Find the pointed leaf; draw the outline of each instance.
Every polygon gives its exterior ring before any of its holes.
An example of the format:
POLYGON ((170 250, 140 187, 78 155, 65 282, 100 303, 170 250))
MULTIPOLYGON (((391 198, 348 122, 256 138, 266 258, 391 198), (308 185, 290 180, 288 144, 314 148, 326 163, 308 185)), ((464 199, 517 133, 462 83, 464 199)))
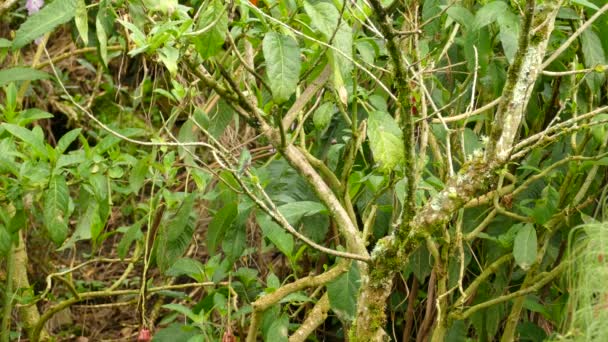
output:
POLYGON ((525 224, 519 231, 516 236, 514 241, 513 252, 514 260, 522 269, 527 270, 535 262, 537 255, 537 236, 535 228, 532 224, 525 224))
POLYGON ((156 241, 157 246, 156 255, 156 260, 162 272, 170 268, 180 256, 181 257, 191 242, 194 226, 190 217, 192 213, 194 204, 195 194, 190 193, 186 195, 180 207, 174 215, 163 222, 156 241))
POLYGON ((227 230, 238 215, 238 208, 236 203, 229 203, 218 210, 209 224, 207 232, 207 245, 208 253, 213 255, 224 238, 227 230))
POLYGON ((35 150, 38 154, 42 155, 46 155, 47 152, 43 142, 31 131, 23 127, 11 124, 5 123, 1 125, 10 133, 24 142, 35 150))
POLYGON ((360 285, 360 274, 356 263, 351 263, 351 266, 349 270, 328 284, 327 289, 331 308, 342 320, 351 321, 354 319, 356 312, 357 296, 360 285))
POLYGON ((73 18, 76 12, 76 0, 56 0, 49 3, 38 12, 29 17, 18 29, 13 44, 13 49, 19 49, 24 46, 54 29, 58 26, 67 22, 73 18))
POLYGON ((386 172, 391 171, 404 162, 404 148, 402 138, 402 133, 394 119, 388 113, 379 111, 374 111, 369 114, 367 134, 369 138, 372 152, 375 160, 378 162, 380 170, 386 172))
POLYGON ((45 72, 31 68, 19 67, 14 68, 8 68, 0 71, 0 86, 2 86, 12 82, 23 81, 30 81, 42 79, 49 79, 50 75, 45 72))
POLYGON ((292 37, 274 32, 268 32, 264 38, 263 43, 263 52, 266 63, 268 77, 272 93, 277 103, 285 102, 295 91, 298 83, 301 66, 300 55, 300 51, 297 42, 292 37))
POLYGON ((55 150, 59 156, 60 155, 63 154, 72 143, 78 136, 80 133, 82 129, 80 128, 76 128, 63 135, 57 143, 55 150))
POLYGON ((59 174, 50 179, 49 186, 44 197, 44 220, 47 231, 55 244, 60 245, 66 239, 68 231, 67 218, 65 215, 68 211, 69 197, 69 192, 66 180, 64 176, 59 174))
POLYGON ((88 44, 88 15, 85 0, 76 0, 75 23, 79 34, 86 47, 88 44))
POLYGON ((214 0, 201 14, 196 30, 204 31, 192 39, 197 51, 204 60, 214 56, 221 50, 225 40, 225 36, 228 29, 228 14, 225 7, 220 0, 214 0))

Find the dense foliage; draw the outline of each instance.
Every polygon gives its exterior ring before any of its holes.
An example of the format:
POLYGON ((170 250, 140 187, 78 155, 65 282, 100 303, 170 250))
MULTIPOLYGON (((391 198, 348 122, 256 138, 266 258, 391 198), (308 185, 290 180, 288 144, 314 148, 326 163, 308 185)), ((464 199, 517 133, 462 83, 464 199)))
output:
POLYGON ((68 339, 162 341, 320 341, 324 340, 481 341, 606 340, 608 224, 607 226, 608 91, 608 7, 603 0, 392 0, 168 0, 118 1, 100 0, 4 0, 0 5, 0 269, 3 310, 0 341, 68 339))

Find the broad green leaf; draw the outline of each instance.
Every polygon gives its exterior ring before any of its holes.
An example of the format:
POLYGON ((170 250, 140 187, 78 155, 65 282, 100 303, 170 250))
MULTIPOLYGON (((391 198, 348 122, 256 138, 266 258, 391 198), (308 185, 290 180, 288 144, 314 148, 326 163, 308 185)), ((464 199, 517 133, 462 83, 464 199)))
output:
POLYGON ((309 1, 304 1, 304 8, 310 19, 313 26, 323 34, 327 39, 333 36, 333 34, 338 28, 340 14, 335 6, 331 2, 319 1, 313 4, 309 1))
MULTIPOLYGON (((586 29, 581 35, 582 52, 584 63, 587 68, 593 68, 599 65, 603 65, 607 64, 606 56, 602 44, 600 37, 592 29, 586 29)), ((593 93, 599 93, 600 86, 603 84, 606 78, 604 73, 594 73, 596 72, 586 75, 585 79, 593 93)))
POLYGON ((94 196, 85 196, 87 203, 81 203, 82 208, 78 222, 75 230, 68 240, 64 242, 62 246, 57 250, 60 251, 73 247, 77 241, 93 239, 99 235, 103 227, 99 212, 100 205, 94 196))
POLYGON ((190 319, 195 323, 200 323, 203 321, 204 317, 203 315, 199 315, 193 312, 192 309, 180 304, 166 304, 162 306, 162 307, 166 309, 172 310, 182 314, 190 319))
POLYGON ((17 117, 17 124, 22 127, 27 125, 37 120, 49 118, 53 118, 53 115, 45 111, 41 110, 37 108, 27 109, 22 111, 17 117))
POLYGON ((49 3, 38 12, 29 17, 19 28, 16 33, 13 42, 13 49, 19 49, 31 42, 56 28, 56 27, 69 21, 75 16, 77 4, 76 5, 76 0, 56 0, 49 3))
POLYGON ((179 50, 171 46, 165 46, 158 50, 157 49, 159 58, 163 63, 172 76, 175 76, 177 72, 177 64, 179 57, 179 50))
POLYGON ((8 231, 5 227, 4 225, 0 224, 0 259, 8 254, 11 248, 12 240, 11 236, 8 231))
POLYGON ((334 114, 337 110, 335 104, 330 102, 325 102, 320 106, 316 109, 313 115, 313 122, 317 130, 323 132, 329 125, 334 114))
POLYGON ((408 268, 412 270, 412 271, 416 277, 420 282, 424 282, 427 276, 429 276, 431 272, 433 264, 430 254, 426 246, 422 245, 415 251, 410 255, 408 262, 408 268))
POLYGON ((497 21, 500 29, 499 36, 505 55, 510 64, 512 63, 518 48, 518 43, 520 26, 520 22, 519 17, 510 11, 506 10, 502 15, 498 16, 497 21))
POLYGON ((130 187, 131 193, 137 193, 143 185, 147 178, 149 171, 150 165, 150 161, 149 157, 138 158, 138 162, 134 165, 129 178, 130 187))
POLYGON ((496 21, 498 17, 504 15, 505 12, 509 11, 509 6, 503 1, 498 0, 490 2, 485 5, 475 14, 475 18, 472 27, 475 30, 482 28, 496 21))
POLYGON ((300 51, 297 43, 294 38, 274 32, 270 32, 265 35, 263 42, 263 52, 266 63, 267 73, 271 90, 276 103, 286 102, 295 91, 299 80, 300 68, 301 70, 300 51))
POLYGON ((0 86, 2 86, 12 82, 23 81, 31 81, 43 79, 49 79, 50 75, 45 72, 38 70, 30 68, 22 67, 16 67, 14 68, 8 68, 0 71, 0 86))
POLYGON ((46 149, 43 141, 36 136, 33 132, 23 127, 12 124, 5 123, 1 125, 10 133, 24 142, 31 147, 40 155, 46 155, 46 149))
POLYGON ((185 195, 179 208, 174 215, 163 221, 156 240, 156 260, 162 272, 170 268, 179 257, 181 257, 191 242, 194 229, 194 225, 191 221, 190 217, 193 211, 194 202, 195 198, 195 194, 190 193, 185 195))
POLYGON ((531 265, 535 262, 537 255, 537 237, 534 225, 530 224, 525 224, 518 232, 515 238, 513 248, 513 254, 515 262, 524 270, 528 270, 531 265))
POLYGON ((187 341, 191 338, 195 337, 200 333, 200 329, 193 325, 189 324, 173 323, 163 329, 156 331, 152 339, 152 342, 168 342, 187 341))
POLYGON ((66 180, 64 176, 59 174, 51 178, 48 189, 46 190, 44 198, 44 220, 47 231, 55 244, 59 245, 65 241, 68 232, 67 217, 65 217, 68 210, 69 198, 69 192, 66 180))
POLYGON ((571 0, 571 2, 582 6, 590 8, 595 10, 599 10, 599 7, 587 0, 571 0))
POLYGON ((122 259, 126 257, 128 250, 133 242, 134 241, 142 238, 143 236, 141 231, 141 227, 146 219, 144 218, 135 223, 128 227, 122 227, 117 229, 118 231, 122 231, 124 234, 119 243, 117 247, 118 256, 122 259))
MULTIPOLYGON (((130 30, 129 38, 134 41, 138 48, 144 48, 147 46, 146 38, 146 35, 134 24, 130 22, 121 20, 117 20, 117 21, 128 29, 130 30)), ((132 53, 132 51, 131 50, 130 55, 132 56, 138 54, 136 53, 132 53)), ((138 50, 137 48, 138 52, 139 54, 139 49, 138 50)))
POLYGON ((222 1, 218 0, 213 0, 209 6, 203 11, 199 17, 200 19, 196 26, 196 30, 203 31, 192 39, 197 51, 203 59, 207 59, 216 55, 221 50, 225 40, 225 36, 228 29, 228 13, 222 1))
POLYGON ((233 262, 238 259, 242 255, 244 251, 247 246, 247 235, 246 226, 243 224, 233 224, 228 230, 225 235, 222 241, 222 249, 226 257, 229 261, 233 262))
POLYGON ((391 171, 404 162, 404 147, 402 139, 402 133, 394 119, 388 113, 379 111, 374 111, 369 114, 367 133, 370 142, 371 148, 374 158, 379 165, 379 169, 384 172, 391 171))
POLYGON ((288 340, 289 317, 285 314, 282 314, 278 319, 273 322, 268 329, 266 336, 265 341, 280 342, 287 342, 288 340))
MULTIPOLYGON (((608 124, 594 124, 591 128, 591 132, 595 141, 600 144, 603 142, 606 136, 608 124)), ((591 124, 592 123, 608 120, 608 114, 599 114, 595 115, 591 120, 591 124)))
POLYGON ((331 282, 327 284, 327 290, 331 309, 342 319, 350 322, 355 318, 356 312, 357 300, 360 284, 360 274, 357 265, 353 262, 349 270, 331 282))
POLYGON ((467 9, 458 5, 454 5, 449 7, 446 11, 449 17, 453 19, 463 27, 469 30, 474 21, 474 15, 467 9))
POLYGON ((353 67, 352 59, 353 53, 353 37, 352 28, 343 21, 331 42, 332 46, 342 53, 333 50, 329 50, 330 55, 333 56, 334 68, 340 70, 341 76, 345 79, 347 78, 353 67))
POLYGON ((79 34, 86 47, 88 44, 88 14, 85 1, 83 0, 76 0, 76 9, 75 16, 74 20, 79 34))
POLYGON ((8 48, 12 46, 12 42, 9 40, 4 38, 0 38, 0 48, 8 48))
POLYGON ((57 143, 55 150, 57 152, 57 156, 63 154, 72 143, 79 135, 82 129, 81 128, 77 128, 70 131, 63 135, 57 143))
POLYGON ((269 240, 284 254, 289 257, 292 257, 294 245, 294 241, 293 236, 288 233, 282 228, 277 224, 271 220, 269 216, 265 214, 259 214, 257 217, 257 221, 259 225, 262 230, 263 236, 269 240))
POLYGON ((558 203, 560 198, 560 194, 556 189, 549 185, 542 190, 541 196, 537 201, 536 199, 535 205, 530 214, 534 219, 537 224, 543 225, 549 221, 553 215, 557 212, 558 208, 558 203))
POLYGON ((208 226, 207 233, 207 252, 213 255, 224 238, 227 230, 235 219, 237 217, 238 211, 237 203, 227 203, 215 214, 208 226))
POLYGON ((194 259, 188 258, 179 258, 165 273, 165 275, 173 277, 177 277, 182 275, 186 275, 198 282, 204 281, 205 268, 203 264, 199 261, 194 259))
POLYGON ((296 202, 291 202, 280 206, 278 209, 280 211, 290 224, 295 225, 305 216, 309 216, 314 215, 320 213, 327 213, 326 207, 322 204, 318 202, 310 201, 300 201, 296 202))
POLYGON ((99 5, 99 9, 95 20, 96 32, 99 45, 99 53, 104 64, 106 67, 108 64, 108 60, 107 41, 108 37, 103 24, 103 19, 104 21, 106 14, 107 16, 106 0, 102 0, 99 5))
POLYGON ((144 5, 145 4, 146 8, 153 12, 159 12, 165 14, 169 14, 173 12, 177 8, 178 4, 178 0, 143 0, 144 5))

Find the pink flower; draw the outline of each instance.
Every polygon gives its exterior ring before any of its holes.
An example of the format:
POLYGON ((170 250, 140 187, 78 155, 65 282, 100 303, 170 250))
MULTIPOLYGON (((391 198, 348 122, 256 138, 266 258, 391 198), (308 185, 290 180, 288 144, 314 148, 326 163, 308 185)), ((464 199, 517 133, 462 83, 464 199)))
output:
POLYGON ((44 4, 44 0, 27 0, 26 3, 25 7, 26 7, 28 11, 28 15, 30 16, 39 11, 40 9, 44 4))

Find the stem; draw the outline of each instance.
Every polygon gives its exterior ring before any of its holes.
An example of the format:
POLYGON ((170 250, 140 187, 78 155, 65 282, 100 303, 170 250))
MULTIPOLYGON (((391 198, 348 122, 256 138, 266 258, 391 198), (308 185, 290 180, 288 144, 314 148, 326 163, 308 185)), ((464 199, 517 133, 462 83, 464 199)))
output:
POLYGON ((3 316, 2 320, 2 324, 0 327, 1 332, 0 339, 1 342, 9 342, 11 326, 12 298, 13 300, 13 278, 14 266, 13 259, 14 247, 11 242, 11 247, 7 256, 6 264, 7 262, 6 285, 4 299, 3 316))

